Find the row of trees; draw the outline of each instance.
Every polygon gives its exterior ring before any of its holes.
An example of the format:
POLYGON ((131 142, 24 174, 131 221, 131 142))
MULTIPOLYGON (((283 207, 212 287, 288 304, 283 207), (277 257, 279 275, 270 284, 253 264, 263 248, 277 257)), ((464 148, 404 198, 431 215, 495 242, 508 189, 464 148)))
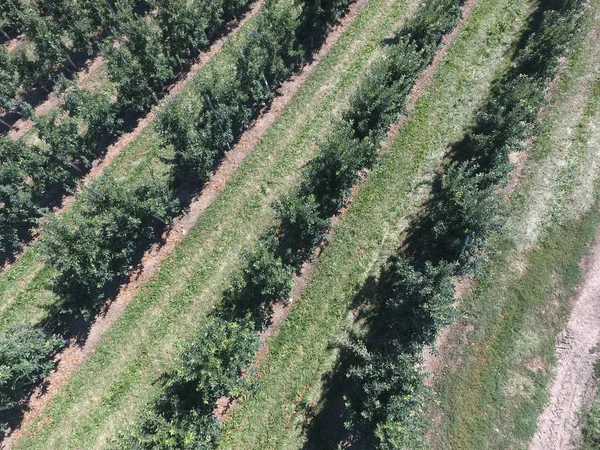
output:
MULTIPOLYGON (((111 285, 126 275, 139 252, 149 243, 155 240, 161 227, 179 210, 175 198, 177 185, 164 178, 147 181, 135 181, 127 185, 106 174, 102 179, 84 192, 76 208, 59 218, 49 216, 43 220, 43 235, 37 248, 55 272, 53 288, 62 302, 55 307, 58 314, 89 315, 105 296, 111 285)), ((209 406, 221 395, 235 395, 242 367, 246 367, 254 356, 257 346, 256 329, 253 322, 241 316, 231 317, 232 309, 210 320, 200 333, 201 340, 183 350, 182 367, 174 373, 165 394, 148 413, 141 427, 128 437, 128 448, 201 448, 201 442, 213 442, 206 435, 217 428, 209 406)), ((303 16, 313 12, 311 4, 268 1, 258 17, 255 32, 247 35, 249 44, 241 50, 231 43, 224 52, 233 51, 233 61, 239 61, 239 77, 249 76, 244 67, 252 67, 250 55, 260 55, 264 73, 279 73, 278 82, 296 67, 304 49, 299 39, 306 23, 303 16), (268 39, 256 39, 256 35, 266 36, 268 39), (252 52, 244 52, 252 44, 252 52)), ((57 347, 55 338, 36 329, 49 345, 32 345, 35 356, 22 353, 12 365, 24 363, 26 359, 39 360, 38 369, 30 371, 26 383, 29 387, 47 374, 50 366, 46 365, 57 347)), ((245 120, 261 106, 254 97, 242 96, 237 109, 249 111, 245 120)), ((261 262, 258 252, 247 258, 257 258, 254 270, 245 275, 254 280, 268 261, 261 262)), ((216 66, 206 79, 218 80, 220 74, 227 73, 230 67, 216 66)), ((18 390, 17 379, 12 379, 0 388, 0 394, 18 390)), ((268 289, 258 284, 252 288, 257 295, 274 295, 274 288, 268 289)), ((85 107, 85 100, 72 99, 67 105, 74 110, 85 107)), ((222 105, 212 104, 211 113, 224 115, 222 105)), ((240 136, 242 124, 230 129, 234 137, 240 136)), ((7 338, 7 352, 16 353, 7 338)), ((322 30, 329 29, 318 21, 309 26, 319 25, 322 30)), ((270 97, 274 85, 265 85, 270 97)), ((87 114, 91 122, 99 115, 87 114)), ((3 141, 5 145, 20 145, 9 141, 3 141)), ((338 17, 342 10, 327 16, 338 17)), ((56 127, 49 126, 47 132, 51 133, 56 127)), ((8 337, 9 329, 1 334, 8 337)), ((58 117, 55 124, 63 124, 58 117)), ((200 80, 197 86, 206 86, 200 80)), ((20 152, 6 151, 12 155, 20 152)))
MULTIPOLYGON (((120 436, 114 445, 120 449, 177 448, 188 449, 208 449, 217 447, 220 438, 220 427, 214 413, 218 399, 236 397, 251 386, 252 374, 251 364, 259 347, 257 331, 263 328, 269 315, 269 307, 275 301, 288 297, 291 289, 293 268, 289 267, 272 250, 277 244, 276 234, 269 234, 254 248, 243 255, 245 263, 243 269, 226 294, 221 307, 206 319, 194 340, 181 348, 179 361, 172 372, 165 374, 162 393, 144 412, 138 424, 120 436)), ((257 23, 256 33, 264 39, 252 39, 236 53, 236 76, 260 75, 267 67, 261 68, 264 60, 270 58, 276 68, 281 60, 280 76, 284 77, 302 54, 300 44, 292 41, 304 31, 305 17, 309 14, 317 17, 311 3, 299 3, 302 8, 299 17, 294 6, 286 2, 278 3, 269 1, 257 23), (247 54, 262 55, 254 65, 260 71, 240 73, 240 67, 247 67, 247 54), (245 52, 251 45, 255 46, 251 52, 245 52)), ((267 86, 262 98, 248 94, 241 98, 249 111, 243 117, 247 117, 270 97, 272 87, 267 86)), ((327 11, 326 17, 337 18, 346 5, 339 3, 336 11, 327 11)), ((215 103, 206 110, 222 109, 222 103, 215 103)), ((232 135, 236 137, 240 130, 229 125, 232 135)), ((318 25, 320 30, 328 30, 327 26, 313 22, 311 26, 318 25)), ((202 171, 194 174, 202 179, 206 172, 202 171)), ((185 103, 188 107, 194 104, 190 101, 185 103)), ((178 111, 175 106, 171 106, 173 112, 178 111)), ((227 118, 231 124, 236 119, 227 118)), ((221 118, 225 124, 227 115, 221 118)))
POLYGON ((508 158, 510 152, 522 149, 522 144, 532 133, 548 82, 556 73, 559 58, 573 41, 582 9, 581 2, 571 0, 541 1, 539 20, 533 24, 516 53, 514 67, 494 84, 490 98, 477 117, 477 125, 466 137, 452 148, 444 171, 435 180, 431 197, 422 216, 415 221, 402 254, 391 258, 379 277, 377 293, 364 312, 368 326, 353 335, 349 344, 344 350, 348 382, 347 404, 351 419, 349 425, 360 432, 370 447, 386 449, 423 448, 424 423, 421 414, 426 392, 419 366, 424 345, 432 345, 440 328, 451 322, 454 316, 452 304, 454 300, 453 276, 460 274, 475 274, 488 247, 489 235, 502 229, 502 211, 499 190, 506 182, 511 168, 508 158))
POLYGON ((145 3, 133 0, 88 0, 81 2, 74 2, 66 0, 38 0, 23 2, 16 0, 5 0, 0 7, 5 26, 13 27, 25 36, 25 41, 9 54, 4 46, 0 51, 0 83, 3 87, 0 93, 0 107, 6 111, 21 112, 20 106, 19 93, 36 85, 46 89, 54 85, 62 72, 72 73, 79 68, 71 58, 75 54, 93 55, 98 37, 120 31, 120 25, 134 19, 134 8, 144 9, 145 3))
POLYGON ((0 236, 0 253, 11 254, 29 234, 29 230, 44 211, 43 206, 54 204, 62 194, 71 190, 77 183, 79 176, 86 172, 114 133, 119 130, 132 111, 143 112, 155 103, 167 84, 173 81, 175 73, 215 37, 219 29, 245 4, 246 0, 231 2, 227 0, 187 0, 163 2, 157 0, 155 6, 165 6, 152 21, 142 16, 119 28, 126 35, 117 49, 108 41, 104 53, 112 83, 100 89, 85 89, 63 79, 60 86, 65 102, 46 117, 33 116, 40 141, 32 144, 22 140, 15 142, 6 137, 0 138, 0 148, 10 149, 14 156, 0 161, 0 176, 6 181, 0 194, 0 236))
MULTIPOLYGON (((330 224, 330 216, 343 205, 343 199, 349 188, 356 180, 360 169, 372 166, 376 158, 375 148, 389 124, 399 116, 417 74, 405 72, 402 84, 388 78, 387 88, 379 89, 381 97, 396 95, 404 98, 396 103, 396 109, 387 109, 387 114, 373 113, 379 117, 373 120, 378 129, 359 137, 357 122, 347 113, 340 122, 336 130, 322 146, 322 155, 314 161, 296 191, 279 199, 274 205, 278 222, 259 241, 254 248, 243 255, 243 268, 226 293, 219 309, 202 328, 203 341, 194 341, 190 348, 214 355, 213 348, 218 348, 223 333, 216 333, 217 343, 203 333, 206 328, 221 327, 225 323, 246 329, 256 340, 256 332, 267 326, 273 303, 288 298, 292 287, 292 275, 312 254, 314 249, 322 240, 330 224)), ((245 344, 250 341, 250 337, 230 344, 237 346, 237 354, 224 353, 218 367, 236 369, 230 372, 233 377, 227 390, 216 389, 207 394, 200 385, 201 398, 196 400, 187 388, 184 395, 173 395, 172 380, 180 380, 181 368, 167 376, 168 381, 160 397, 151 405, 135 428, 122 436, 116 445, 120 448, 214 448, 219 436, 217 423, 213 413, 218 398, 222 396, 235 397, 247 378, 240 376, 249 366, 257 347, 245 344), (194 398, 193 403, 182 406, 189 397, 194 398), (165 430, 172 430, 168 436, 165 430)), ((192 140, 181 131, 194 131, 194 127, 170 129, 175 149, 190 150, 196 161, 202 161, 201 172, 195 172, 201 178, 207 176, 213 158, 206 158, 206 151, 199 152, 190 143, 202 142, 202 135, 196 134, 192 140), (177 135, 181 141, 174 142, 177 135)), ((426 53, 421 50, 423 60, 411 66, 412 70, 420 72, 436 51, 434 46, 426 53)), ((372 95, 364 86, 371 77, 367 76, 353 101, 354 105, 361 104, 363 95, 372 95)), ((204 357, 208 363, 196 366, 196 373, 204 373, 213 363, 211 357, 204 357)), ((187 117, 193 116, 188 109, 174 107, 164 116, 172 119, 175 111, 188 111, 187 117)), ((182 353, 181 367, 190 355, 187 346, 182 353)), ((224 129, 217 124, 213 127, 220 136, 225 136, 224 129)), ((399 66, 404 60, 404 54, 398 53, 396 62, 399 66)), ((225 116, 222 123, 233 123, 231 116, 225 116)), ((211 112, 211 106, 202 105, 201 111, 211 112)), ((255 80, 260 80, 260 72, 254 72, 255 80)), ((453 23, 448 23, 442 33, 450 29, 453 23)), ((259 103, 259 98, 250 98, 252 102, 259 103)), ((373 72, 381 70, 378 65, 373 72)), ((180 159, 187 155, 182 152, 180 159)))

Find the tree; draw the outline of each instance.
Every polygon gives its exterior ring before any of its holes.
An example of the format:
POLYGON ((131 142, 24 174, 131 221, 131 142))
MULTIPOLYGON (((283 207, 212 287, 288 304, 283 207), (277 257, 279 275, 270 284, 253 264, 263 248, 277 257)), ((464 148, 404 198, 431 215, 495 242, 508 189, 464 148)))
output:
POLYGON ((49 375, 55 364, 51 357, 64 345, 64 340, 55 335, 48 335, 43 331, 28 324, 21 324, 7 328, 0 333, 0 408, 13 408, 19 405, 33 386, 49 375))
POLYGON ((310 163, 309 171, 302 183, 300 189, 301 195, 305 196, 314 195, 319 207, 319 213, 322 218, 326 218, 336 213, 344 204, 345 198, 358 178, 358 172, 364 168, 371 167, 375 160, 376 154, 376 146, 367 140, 359 140, 355 138, 349 124, 345 122, 341 122, 326 139, 322 146, 321 154, 310 163))
POLYGON ((224 396, 236 396, 243 385, 242 371, 248 367, 254 358, 259 346, 258 336, 248 319, 237 322, 229 322, 215 316, 209 316, 201 325, 193 341, 186 345, 181 346, 179 360, 174 371, 163 376, 165 380, 162 394, 143 414, 139 425, 119 437, 117 447, 122 449, 207 450, 215 448, 220 439, 220 427, 213 413, 217 400, 224 396))
POLYGON ((272 236, 266 236, 249 252, 244 255, 245 266, 242 272, 241 288, 236 299, 237 309, 242 313, 247 312, 253 315, 258 322, 263 321, 268 316, 267 312, 271 302, 288 298, 293 284, 292 276, 293 268, 284 264, 281 258, 275 255, 277 240, 272 236))
POLYGON ((173 69, 173 61, 170 61, 162 41, 162 34, 156 23, 141 17, 123 27, 125 36, 118 43, 110 40, 103 45, 103 53, 108 61, 108 74, 112 81, 116 83, 119 100, 123 112, 134 111, 142 112, 147 110, 157 99, 156 93, 164 88, 164 84, 174 76, 173 69))
POLYGON ((279 199, 274 205, 276 216, 280 223, 277 232, 280 240, 279 253, 283 255, 283 261, 288 265, 297 267, 310 256, 312 252, 323 239, 330 223, 328 219, 321 218, 318 211, 318 206, 313 195, 301 196, 294 192, 279 199))
POLYGON ((85 312, 101 299, 108 284, 127 274, 135 252, 153 240, 163 221, 168 222, 175 213, 177 202, 173 199, 168 185, 158 180, 140 181, 132 185, 126 185, 106 176, 82 193, 80 206, 61 217, 47 216, 42 221, 42 236, 37 247, 45 260, 55 270, 54 289, 65 301, 68 307, 72 306, 85 312))

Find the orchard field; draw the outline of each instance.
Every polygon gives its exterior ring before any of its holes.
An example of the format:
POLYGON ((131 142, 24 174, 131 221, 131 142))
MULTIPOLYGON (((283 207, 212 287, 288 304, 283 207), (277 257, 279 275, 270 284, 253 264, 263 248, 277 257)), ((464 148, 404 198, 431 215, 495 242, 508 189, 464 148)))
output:
POLYGON ((597 398, 600 334, 600 243, 600 2, 591 0, 4 0, 0 5, 0 427, 4 449, 507 449, 600 449, 600 412, 597 398))

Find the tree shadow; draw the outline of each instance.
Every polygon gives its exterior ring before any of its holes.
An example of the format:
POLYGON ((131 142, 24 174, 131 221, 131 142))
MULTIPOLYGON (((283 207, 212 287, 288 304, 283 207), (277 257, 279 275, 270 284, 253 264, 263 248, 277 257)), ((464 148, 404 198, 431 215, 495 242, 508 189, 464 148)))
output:
MULTIPOLYGON (((515 83, 523 73, 534 77, 545 76, 550 69, 533 65, 530 59, 518 57, 520 51, 524 49, 532 36, 538 36, 546 11, 563 8, 570 0, 541 1, 511 50, 512 59, 519 62, 495 82, 476 123, 462 139, 452 144, 431 185, 431 193, 418 214, 408 225, 408 233, 398 253, 400 257, 390 257, 377 278, 371 277, 354 297, 351 309, 355 311, 355 320, 347 343, 331 344, 329 350, 337 350, 338 354, 334 368, 322 377, 322 393, 316 405, 303 404, 306 418, 303 429, 306 440, 303 449, 308 450, 339 448, 373 448, 373 437, 378 420, 359 421, 361 426, 344 427, 344 423, 353 421, 352 412, 344 403, 354 397, 364 395, 355 379, 350 379, 349 372, 361 361, 352 345, 359 341, 369 352, 381 355, 405 352, 418 358, 427 337, 411 324, 419 324, 423 318, 420 304, 408 300, 395 312, 399 320, 390 320, 390 311, 385 304, 401 281, 395 273, 395 268, 403 262, 422 274, 430 265, 437 266, 452 261, 475 259, 491 228, 486 222, 486 212, 492 218, 491 210, 469 211, 481 215, 482 226, 476 230, 480 235, 465 233, 466 222, 454 218, 464 215, 463 204, 456 201, 457 189, 448 178, 449 173, 455 172, 456 176, 472 183, 465 196, 474 191, 482 193, 473 200, 486 200, 506 175, 510 168, 507 151, 515 130, 508 126, 499 126, 488 118, 496 110, 495 100, 504 93, 503 86, 508 83, 515 83)), ((520 114, 517 97, 503 114, 509 115, 513 110, 520 114)), ((497 203, 490 202, 489 208, 499 207, 497 203)))

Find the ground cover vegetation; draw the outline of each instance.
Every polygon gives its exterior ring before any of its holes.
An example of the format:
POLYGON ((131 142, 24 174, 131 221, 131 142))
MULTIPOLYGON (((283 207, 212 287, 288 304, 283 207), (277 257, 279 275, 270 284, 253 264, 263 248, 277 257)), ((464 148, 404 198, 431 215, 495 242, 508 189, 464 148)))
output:
MULTIPOLYGON (((323 144, 322 152, 311 164, 297 191, 285 196, 275 204, 277 223, 244 257, 245 263, 240 275, 226 294, 219 311, 207 319, 208 326, 236 326, 250 319, 246 334, 254 337, 254 346, 245 345, 250 338, 244 339, 234 350, 222 354, 218 363, 229 375, 229 390, 223 390, 221 383, 215 383, 212 391, 206 390, 204 380, 191 377, 185 390, 173 391, 173 384, 180 385, 180 369, 166 375, 165 389, 157 401, 149 407, 140 424, 131 433, 123 435, 118 445, 124 448, 149 448, 155 445, 197 445, 200 438, 211 449, 218 440, 218 423, 214 415, 217 398, 236 396, 236 390, 248 380, 247 370, 258 348, 257 332, 267 327, 272 303, 288 298, 292 285, 292 276, 310 256, 327 231, 331 216, 343 206, 345 197, 356 180, 359 170, 371 167, 377 155, 376 150, 388 127, 402 112, 409 92, 417 77, 434 55, 444 34, 451 30, 460 16, 460 4, 454 1, 446 2, 429 1, 422 5, 414 18, 396 35, 381 64, 376 64, 362 83, 351 101, 352 114, 346 113, 323 144), (190 390, 203 392, 195 402, 188 402, 190 390), (191 429, 191 418, 200 414, 203 419, 195 422, 201 427, 191 429), (372 78, 377 78, 379 89, 374 93, 370 85, 372 78), (384 105, 384 98, 397 98, 393 105, 384 105), (172 429, 169 442, 165 429, 172 429)), ((205 358, 204 363, 199 361, 195 371, 203 373, 216 363, 212 358, 205 358)), ((203 330, 191 346, 197 348, 208 342, 206 334, 203 330)), ((189 347, 184 347, 179 368, 186 364, 189 354, 189 347)), ((211 338, 207 348, 218 348, 224 344, 214 343, 211 338)), ((223 338, 218 334, 214 334, 217 340, 223 338)))
MULTIPOLYGON (((552 379, 557 361, 557 339, 561 347, 565 327, 583 278, 589 271, 583 263, 597 235, 598 222, 596 148, 599 89, 596 61, 599 49, 594 38, 597 31, 598 5, 592 4, 586 8, 585 20, 577 32, 586 37, 571 49, 552 89, 550 104, 545 106, 533 144, 528 145, 527 162, 518 173, 519 184, 509 196, 506 231, 493 237, 494 254, 484 265, 485 271, 461 301, 461 319, 444 336, 439 358, 435 362, 435 393, 428 406, 428 414, 436 420, 429 439, 432 448, 446 448, 449 442, 456 448, 514 448, 540 444, 537 421, 548 402, 548 386, 552 379)), ((569 423, 561 431, 560 440, 572 429, 569 423)))
MULTIPOLYGON (((239 49, 233 45, 228 46, 234 71, 223 77, 223 67, 214 65, 195 83, 189 105, 204 104, 195 117, 202 122, 205 133, 215 136, 221 133, 222 140, 195 140, 204 147, 204 155, 194 159, 200 163, 196 171, 184 167, 184 158, 175 158, 170 166, 174 175, 138 182, 125 186, 110 175, 104 176, 83 193, 76 207, 61 217, 48 216, 44 222, 43 235, 38 248, 55 272, 53 288, 60 301, 43 328, 68 330, 69 318, 80 315, 89 316, 106 296, 107 288, 127 273, 134 258, 147 244, 155 239, 158 231, 178 212, 177 203, 178 189, 192 180, 198 188, 208 175, 199 168, 214 166, 230 143, 238 138, 249 121, 273 95, 273 89, 291 74, 322 39, 314 30, 326 33, 332 24, 322 20, 334 20, 344 12, 345 3, 322 4, 285 2, 268 2, 256 20, 248 41, 239 49), (253 76, 259 77, 268 95, 263 94, 260 100, 248 94, 237 80, 239 76, 251 81, 253 76), (208 90, 218 79, 220 90, 208 90), (267 77, 272 77, 270 86, 266 81, 267 77), (314 9, 326 11, 317 14, 314 9)), ((50 352, 39 346, 39 357, 47 363, 56 349, 54 337, 46 336, 50 352)), ((161 129, 167 130, 172 118, 167 114, 158 119, 161 129)), ((51 366, 47 365, 36 374, 37 379, 43 378, 51 366)), ((227 337, 234 328, 226 326, 223 332, 227 337)), ((166 109, 171 112, 175 101, 166 109)), ((187 122, 186 126, 193 127, 197 125, 187 122)), ((187 148, 181 148, 181 154, 185 154, 187 148)), ((5 388, 14 391, 14 385, 5 388)))
POLYGON ((420 412, 423 408, 426 391, 419 365, 424 345, 432 345, 440 328, 453 320, 454 275, 474 274, 483 254, 490 251, 487 244, 490 234, 501 231, 502 217, 499 190, 506 182, 511 166, 508 159, 509 152, 520 150, 523 142, 531 133, 544 98, 545 87, 556 73, 559 58, 572 41, 581 13, 580 2, 541 2, 539 10, 515 55, 515 66, 493 86, 489 102, 484 106, 473 129, 451 149, 443 170, 433 183, 432 194, 423 214, 414 220, 402 252, 391 258, 381 272, 373 295, 361 309, 363 328, 352 332, 349 344, 342 349, 340 367, 345 370, 347 379, 346 406, 349 411, 347 424, 366 446, 380 448, 421 448, 426 427, 420 412))
POLYGON ((163 2, 157 0, 148 5, 159 12, 149 21, 147 15, 130 13, 118 21, 117 33, 122 38, 116 43, 112 38, 105 41, 101 49, 109 81, 99 88, 84 88, 63 78, 59 86, 65 101, 46 116, 36 116, 27 104, 20 104, 36 124, 34 140, 26 136, 15 141, 5 136, 0 137, 0 178, 3 182, 0 194, 0 259, 10 259, 23 242, 29 238, 38 218, 50 207, 58 204, 63 194, 71 192, 77 187, 79 178, 89 170, 94 159, 100 156, 118 132, 151 107, 164 94, 166 86, 175 81, 177 75, 188 68, 195 56, 218 36, 227 22, 248 3, 243 0, 232 2, 207 0, 163 2))
MULTIPOLYGON (((535 33, 519 51, 515 68, 494 87, 492 99, 482 113, 475 130, 454 148, 444 174, 436 180, 426 214, 416 222, 403 255, 392 259, 380 277, 379 293, 366 309, 367 331, 355 335, 343 354, 348 355, 352 390, 346 398, 352 419, 348 425, 371 445, 383 448, 417 448, 422 426, 414 413, 423 401, 421 376, 415 366, 423 344, 432 342, 439 327, 452 318, 452 275, 472 272, 490 234, 501 226, 495 189, 505 181, 509 170, 508 155, 529 133, 543 99, 543 92, 576 25, 578 3, 565 1, 545 4, 535 33), (392 370, 395 383, 388 382, 392 370)), ((390 42, 388 57, 372 69, 372 77, 360 85, 348 111, 322 145, 322 155, 312 161, 297 190, 275 203, 278 222, 244 258, 244 267, 218 310, 201 327, 196 340, 182 347, 179 368, 165 376, 163 394, 149 407, 140 424, 114 445, 129 448, 211 448, 219 441, 219 427, 214 416, 216 399, 239 395, 249 377, 243 376, 258 348, 257 332, 268 323, 269 306, 289 295, 292 274, 310 256, 327 231, 331 216, 340 210, 360 171, 376 164, 378 146, 390 123, 399 117, 414 80, 432 58, 443 37, 459 19, 460 1, 426 1, 413 20, 390 42)), ((337 18, 346 5, 295 5, 291 8, 269 1, 257 22, 256 39, 237 49, 233 72, 246 80, 245 85, 216 72, 197 82, 194 100, 178 99, 169 104, 158 125, 162 136, 174 148, 173 177, 142 183, 126 190, 107 177, 82 196, 82 208, 60 218, 49 219, 40 248, 56 272, 55 288, 65 301, 61 308, 88 309, 106 295, 105 287, 125 274, 137 250, 156 237, 157 223, 167 222, 178 210, 173 200, 183 179, 202 183, 248 122, 272 96, 272 87, 287 77, 313 44, 314 29, 327 30, 328 23, 308 22, 305 17, 315 17, 315 7, 324 9, 323 17, 337 18), (149 201, 135 209, 136 199, 149 201), (82 242, 91 241, 98 245, 83 246, 82 242), (103 232, 112 239, 99 239, 103 232), (67 245, 53 245, 60 240, 67 245)), ((45 336, 39 355, 51 354, 60 346, 58 339, 45 336)))

